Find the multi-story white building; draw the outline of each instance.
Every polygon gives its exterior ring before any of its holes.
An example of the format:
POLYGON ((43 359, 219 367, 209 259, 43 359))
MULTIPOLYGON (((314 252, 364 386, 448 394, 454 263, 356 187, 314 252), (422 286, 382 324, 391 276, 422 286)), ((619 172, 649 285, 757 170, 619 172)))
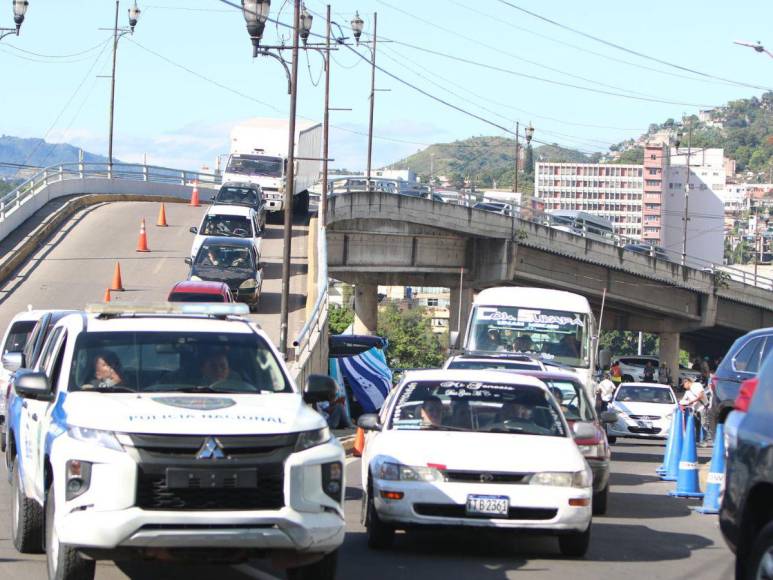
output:
POLYGON ((644 181, 643 165, 537 162, 535 172, 535 197, 541 200, 544 204, 545 211, 564 210, 576 210, 583 211, 606 218, 614 224, 616 233, 629 238, 640 239, 642 234, 642 201, 644 181))

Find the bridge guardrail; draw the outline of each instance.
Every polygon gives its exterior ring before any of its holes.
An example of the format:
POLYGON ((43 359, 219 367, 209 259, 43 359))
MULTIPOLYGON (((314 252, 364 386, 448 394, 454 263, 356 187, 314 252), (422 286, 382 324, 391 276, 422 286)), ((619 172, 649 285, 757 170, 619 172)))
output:
MULTIPOLYGON (((482 193, 472 192, 450 192, 434 193, 440 197, 449 197, 450 201, 444 199, 443 203, 471 207, 478 203, 489 203, 493 202, 509 204, 513 209, 515 216, 511 213, 504 215, 548 227, 555 227, 553 218, 549 212, 531 207, 527 207, 508 201, 501 197, 489 197, 482 193)), ((773 279, 741 269, 714 263, 688 254, 686 267, 704 271, 718 277, 725 276, 729 279, 746 285, 773 291, 773 279)), ((623 247, 628 244, 647 244, 643 240, 615 234, 614 238, 605 242, 618 247, 623 247)), ((561 224, 561 230, 574 235, 591 238, 598 241, 606 241, 585 232, 571 231, 561 224)), ((679 264, 682 257, 681 253, 670 250, 663 250, 668 257, 670 262, 679 264)), ((355 192, 349 189, 333 192, 332 196, 355 192)), ((427 197, 416 194, 408 197, 427 197)), ((651 257, 657 259, 659 258, 652 252, 651 257)), ((403 193, 398 195, 407 195, 403 193)))

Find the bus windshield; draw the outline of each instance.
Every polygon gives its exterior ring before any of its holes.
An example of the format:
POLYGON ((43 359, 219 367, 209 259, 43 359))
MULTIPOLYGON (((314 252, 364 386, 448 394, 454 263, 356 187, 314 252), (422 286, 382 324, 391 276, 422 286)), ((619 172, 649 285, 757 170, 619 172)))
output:
POLYGON ((479 305, 474 308, 467 350, 477 352, 517 352, 538 354, 542 359, 556 362, 574 367, 588 368, 590 363, 590 332, 587 314, 555 310, 509 306, 485 306, 479 305))

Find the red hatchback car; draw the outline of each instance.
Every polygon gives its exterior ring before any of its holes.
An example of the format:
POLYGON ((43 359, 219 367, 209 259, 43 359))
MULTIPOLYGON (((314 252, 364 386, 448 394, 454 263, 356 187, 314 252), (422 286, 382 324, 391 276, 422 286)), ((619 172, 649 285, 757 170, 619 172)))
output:
POLYGON ((176 283, 171 290, 168 297, 168 302, 209 302, 230 303, 234 302, 233 296, 227 284, 223 282, 207 281, 195 281, 187 280, 176 283))

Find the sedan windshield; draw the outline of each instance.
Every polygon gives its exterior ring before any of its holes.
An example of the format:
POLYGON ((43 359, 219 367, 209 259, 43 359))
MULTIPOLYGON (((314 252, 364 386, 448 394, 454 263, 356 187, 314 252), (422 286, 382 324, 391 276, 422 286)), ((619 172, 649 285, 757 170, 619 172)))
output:
POLYGON ((403 430, 418 430, 422 429, 495 433, 508 433, 553 436, 565 436, 566 432, 560 412, 552 396, 539 387, 485 382, 450 381, 413 381, 404 385, 391 418, 391 428, 403 430))
POLYGON ((675 400, 673 394, 670 389, 644 386, 621 386, 618 390, 615 399, 616 401, 625 402, 652 403, 669 404, 674 404, 675 400))
POLYGON ((226 246, 210 244, 203 244, 197 255, 195 263, 198 266, 207 266, 221 268, 254 268, 249 249, 244 247, 226 246))
POLYGON ((82 333, 77 339, 70 379, 69 391, 126 392, 152 393, 163 392, 180 392, 254 394, 262 392, 293 392, 271 350, 262 338, 254 334, 221 334, 197 332, 149 332, 98 332, 82 333))
POLYGON ((224 215, 215 215, 207 214, 203 220, 200 232, 201 235, 245 238, 251 236, 251 230, 250 223, 247 217, 242 216, 224 215))

